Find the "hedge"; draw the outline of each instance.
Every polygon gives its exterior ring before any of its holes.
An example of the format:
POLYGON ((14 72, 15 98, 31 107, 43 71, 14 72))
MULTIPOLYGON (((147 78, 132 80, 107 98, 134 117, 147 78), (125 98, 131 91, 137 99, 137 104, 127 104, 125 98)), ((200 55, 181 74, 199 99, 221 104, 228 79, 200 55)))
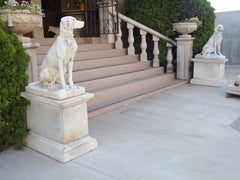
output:
POLYGON ((3 30, 3 23, 4 22, 0 21, 0 82, 0 152, 12 145, 14 145, 16 149, 22 149, 25 145, 24 138, 28 132, 25 126, 25 117, 26 109, 28 101, 22 98, 20 94, 24 89, 27 84, 28 78, 26 71, 30 58, 26 52, 18 38, 15 34, 9 34, 3 30))
MULTIPOLYGON (((214 8, 212 8, 207 0, 170 0, 172 1, 166 0, 125 0, 124 2, 126 15, 135 20, 173 39, 174 39, 178 36, 177 33, 172 30, 172 24, 178 22, 182 21, 187 18, 195 17, 197 16, 202 22, 202 26, 196 31, 192 34, 195 38, 194 43, 194 54, 199 53, 204 45, 212 34, 214 30, 214 23, 215 19, 214 8)), ((162 62, 166 61, 166 53, 167 49, 166 46, 166 42, 160 42, 160 58, 162 62)), ((140 43, 139 37, 136 37, 136 44, 138 48, 140 43)), ((148 52, 152 52, 151 46, 148 52)), ((150 38, 147 39, 150 41, 150 38)))

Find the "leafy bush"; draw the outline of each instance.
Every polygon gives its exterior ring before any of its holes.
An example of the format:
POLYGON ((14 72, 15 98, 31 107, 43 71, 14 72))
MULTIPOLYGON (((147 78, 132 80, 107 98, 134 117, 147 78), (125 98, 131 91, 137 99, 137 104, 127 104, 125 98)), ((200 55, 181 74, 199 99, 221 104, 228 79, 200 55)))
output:
MULTIPOLYGON (((177 34, 172 29, 172 24, 177 22, 184 21, 184 19, 194 17, 198 17, 202 22, 202 26, 198 28, 198 30, 193 33, 194 38, 195 36, 194 45, 194 54, 201 52, 202 48, 209 38, 213 32, 214 28, 214 22, 215 18, 214 9, 210 5, 210 3, 206 0, 170 0, 135 0, 124 0, 125 5, 126 15, 135 20, 173 39, 177 38, 177 34)), ((166 46, 166 42, 160 41, 159 50, 160 48, 160 58, 162 61, 166 61, 166 53, 167 49, 166 46)), ((136 44, 140 44, 140 38, 136 36, 136 44)), ((148 52, 152 52, 151 48, 148 52)), ((150 38, 147 39, 150 41, 150 38)))
POLYGON ((0 21, 0 80, 1 78, 0 85, 0 151, 4 150, 11 145, 15 145, 15 148, 18 149, 23 148, 25 144, 24 142, 24 138, 27 134, 27 131, 25 127, 25 117, 26 107, 28 102, 19 95, 24 89, 27 84, 28 77, 26 74, 26 69, 28 65, 30 58, 26 52, 18 38, 15 34, 10 34, 6 33, 3 29, 3 23, 4 22, 0 21))

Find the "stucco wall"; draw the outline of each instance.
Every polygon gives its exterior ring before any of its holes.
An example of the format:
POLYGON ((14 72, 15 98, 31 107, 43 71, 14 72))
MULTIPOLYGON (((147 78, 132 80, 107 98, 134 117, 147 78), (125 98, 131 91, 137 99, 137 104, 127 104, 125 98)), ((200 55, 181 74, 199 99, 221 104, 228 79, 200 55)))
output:
POLYGON ((224 12, 216 13, 216 19, 215 24, 221 24, 224 26, 224 30, 222 46, 222 52, 229 60, 230 61, 226 64, 239 65, 240 65, 240 19, 240 11, 233 11, 229 12, 224 12))

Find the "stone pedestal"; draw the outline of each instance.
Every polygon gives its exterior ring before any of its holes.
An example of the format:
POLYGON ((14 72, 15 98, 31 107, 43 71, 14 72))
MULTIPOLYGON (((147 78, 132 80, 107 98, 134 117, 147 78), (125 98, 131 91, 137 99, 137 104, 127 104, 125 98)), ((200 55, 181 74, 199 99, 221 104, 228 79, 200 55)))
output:
POLYGON ((184 37, 179 38, 176 38, 177 42, 177 79, 184 80, 189 80, 190 76, 189 73, 189 69, 190 61, 193 55, 193 42, 194 38, 192 37, 184 37))
POLYGON ((98 147, 95 139, 89 137, 88 132, 87 101, 94 96, 90 93, 85 93, 85 87, 78 87, 73 89, 65 90, 54 87, 50 90, 41 88, 39 81, 29 84, 26 88, 26 92, 22 92, 22 96, 30 101, 30 105, 27 110, 27 125, 30 130, 30 132, 26 140, 27 142, 27 146, 33 149, 49 156, 59 161, 64 163, 92 150, 98 147))
POLYGON ((195 63, 194 64, 193 79, 191 79, 190 83, 193 84, 211 86, 224 86, 227 84, 227 80, 225 79, 224 78, 225 68, 225 64, 228 60, 226 58, 220 59, 200 59, 196 58, 191 60, 195 63))

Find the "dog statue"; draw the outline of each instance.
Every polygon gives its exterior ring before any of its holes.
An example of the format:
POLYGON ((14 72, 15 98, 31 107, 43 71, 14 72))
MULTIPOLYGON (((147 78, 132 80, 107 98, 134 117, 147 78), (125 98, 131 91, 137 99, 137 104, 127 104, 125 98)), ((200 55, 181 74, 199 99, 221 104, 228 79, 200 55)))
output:
POLYGON ((52 46, 47 53, 46 57, 45 57, 41 66, 39 77, 40 80, 43 87, 46 87, 51 88, 55 83, 59 82, 63 89, 72 88, 74 87, 74 84, 72 78, 73 63, 76 52, 78 47, 74 37, 73 29, 83 28, 84 26, 84 22, 80 21, 75 18, 71 16, 67 16, 62 18, 61 17, 60 27, 60 31, 58 36, 56 40, 52 46), (69 86, 66 85, 65 79, 66 65, 68 68, 68 78, 69 86))
POLYGON ((223 56, 223 53, 222 55, 221 50, 222 36, 224 29, 222 25, 217 25, 215 28, 215 30, 213 34, 203 48, 201 54, 203 56, 223 56))

